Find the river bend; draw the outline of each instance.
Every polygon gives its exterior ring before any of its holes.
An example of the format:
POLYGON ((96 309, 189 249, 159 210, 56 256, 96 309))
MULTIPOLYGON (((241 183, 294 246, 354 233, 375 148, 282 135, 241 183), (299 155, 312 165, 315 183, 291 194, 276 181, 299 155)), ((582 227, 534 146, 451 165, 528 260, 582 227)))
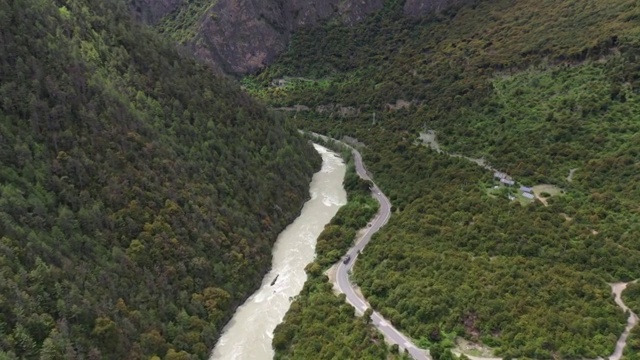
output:
POLYGON ((310 200, 306 202, 299 217, 280 234, 273 248, 272 269, 263 279, 261 287, 238 308, 232 319, 226 326, 211 355, 211 360, 273 360, 274 352, 271 345, 274 329, 282 320, 290 305, 290 299, 300 293, 307 278, 304 268, 315 258, 316 240, 326 225, 347 201, 343 183, 346 167, 342 159, 325 147, 313 144, 323 160, 321 170, 314 175, 310 187, 310 200))

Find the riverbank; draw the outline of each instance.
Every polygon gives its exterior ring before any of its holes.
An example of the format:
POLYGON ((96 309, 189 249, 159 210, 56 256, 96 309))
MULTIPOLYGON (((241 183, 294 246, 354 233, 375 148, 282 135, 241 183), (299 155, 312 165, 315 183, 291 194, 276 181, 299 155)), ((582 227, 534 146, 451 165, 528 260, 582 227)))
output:
POLYGON ((341 207, 346 204, 346 193, 342 184, 346 170, 346 166, 340 157, 326 148, 319 145, 313 145, 323 158, 322 169, 314 175, 310 187, 311 198, 303 207, 299 216, 279 236, 273 248, 272 270, 263 278, 261 287, 238 308, 232 319, 226 326, 221 337, 212 352, 211 359, 237 360, 271 360, 275 356, 272 347, 273 331, 282 320, 290 306, 291 299, 299 294, 307 278, 304 268, 314 260, 317 239, 319 235, 341 207))
POLYGON ((294 301, 282 324, 278 326, 275 332, 273 344, 276 349, 276 360, 325 358, 356 359, 362 358, 386 360, 409 359, 406 355, 398 353, 397 348, 388 346, 383 335, 373 327, 375 320, 356 316, 354 309, 342 296, 337 296, 327 275, 331 276, 336 263, 343 263, 343 255, 360 236, 358 232, 367 225, 378 210, 378 203, 371 195, 370 184, 359 177, 355 168, 361 166, 350 152, 348 157, 355 162, 349 162, 345 183, 349 201, 338 213, 318 239, 317 254, 316 261, 307 267, 309 278, 302 293, 294 301))

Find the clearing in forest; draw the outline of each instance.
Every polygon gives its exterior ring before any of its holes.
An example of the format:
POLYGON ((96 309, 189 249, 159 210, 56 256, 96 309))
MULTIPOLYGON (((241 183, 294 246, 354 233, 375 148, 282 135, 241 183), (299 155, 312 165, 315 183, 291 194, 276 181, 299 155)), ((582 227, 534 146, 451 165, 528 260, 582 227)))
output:
POLYGON ((548 184, 542 184, 531 187, 536 198, 542 202, 545 206, 549 206, 548 205, 547 199, 551 197, 563 194, 565 192, 557 186, 548 184))

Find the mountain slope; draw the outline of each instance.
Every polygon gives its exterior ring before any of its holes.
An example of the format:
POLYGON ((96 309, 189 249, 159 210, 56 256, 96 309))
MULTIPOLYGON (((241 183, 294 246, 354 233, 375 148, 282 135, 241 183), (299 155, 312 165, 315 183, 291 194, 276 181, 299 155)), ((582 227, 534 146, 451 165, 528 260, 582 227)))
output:
POLYGON ((372 12, 382 7, 383 0, 374 0, 365 2, 332 0, 319 2, 304 0, 300 1, 250 0, 221 0, 212 2, 206 1, 195 1, 186 3, 163 18, 157 26, 159 31, 175 41, 184 44, 202 60, 228 73, 237 74, 255 72, 273 61, 276 56, 286 49, 292 34, 299 29, 315 26, 330 20, 348 24, 357 22, 372 12))
POLYGON ((295 217, 307 195, 308 182, 320 159, 316 153, 295 131, 272 117, 233 84, 210 74, 210 70, 178 54, 168 42, 133 22, 121 2, 101 1, 0 0, 0 277, 0 358, 51 359, 110 358, 147 359, 155 355, 168 358, 206 358, 231 311, 256 287, 271 261, 270 248, 280 230, 295 217))
POLYGON ((438 343, 451 345, 450 338, 459 336, 494 347, 496 354, 508 358, 590 358, 610 356, 627 318, 612 300, 609 283, 640 278, 640 250, 637 233, 640 217, 638 212, 640 88, 638 7, 635 0, 581 1, 520 1, 480 1, 430 17, 407 19, 399 6, 371 17, 355 27, 325 26, 296 34, 287 53, 261 74, 243 79, 247 89, 274 107, 292 107, 301 126, 337 137, 348 135, 367 145, 363 152, 368 168, 396 208, 389 223, 369 245, 355 266, 355 279, 372 306, 426 348, 438 343), (495 180, 492 172, 461 156, 485 159, 489 164, 514 177, 519 187, 508 189, 495 180), (431 150, 418 135, 431 129, 444 153, 431 150), (527 200, 519 186, 540 186, 539 199, 527 200))
POLYGON ((293 35, 301 30, 323 26, 327 24, 353 26, 364 20, 369 16, 387 8, 401 8, 404 17, 418 17, 441 13, 464 4, 472 3, 476 0, 418 0, 396 1, 372 0, 367 1, 345 0, 312 1, 306 0, 287 0, 283 1, 269 0, 194 0, 181 2, 174 0, 128 0, 132 11, 139 20, 152 25, 160 32, 177 43, 184 45, 187 49, 218 71, 237 75, 257 72, 273 62, 276 57, 286 50, 293 35))

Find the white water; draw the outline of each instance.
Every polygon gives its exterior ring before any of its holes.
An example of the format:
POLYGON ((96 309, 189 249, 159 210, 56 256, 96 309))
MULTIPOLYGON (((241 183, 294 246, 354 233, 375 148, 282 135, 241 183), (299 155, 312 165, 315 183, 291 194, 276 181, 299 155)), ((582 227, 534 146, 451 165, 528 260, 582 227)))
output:
POLYGON ((271 345, 274 329, 282 320, 290 305, 290 298, 299 294, 307 277, 304 269, 315 257, 316 240, 326 224, 331 220, 341 206, 346 205, 346 193, 342 184, 346 168, 343 162, 336 154, 321 146, 313 145, 323 158, 322 169, 313 176, 310 186, 311 199, 305 204, 299 217, 280 234, 273 249, 272 270, 264 277, 261 288, 257 291, 241 306, 236 311, 232 319, 225 328, 211 355, 211 360, 271 360, 274 355, 271 345), (276 284, 270 284, 278 276, 276 284))

